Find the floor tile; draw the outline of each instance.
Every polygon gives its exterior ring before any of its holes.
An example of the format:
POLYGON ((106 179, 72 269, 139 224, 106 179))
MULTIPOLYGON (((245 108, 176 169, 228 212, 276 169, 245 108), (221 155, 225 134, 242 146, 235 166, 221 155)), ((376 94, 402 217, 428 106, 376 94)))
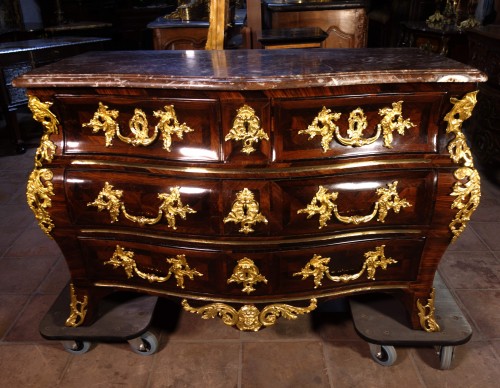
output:
POLYGON ((51 345, 29 344, 2 344, 0 347, 0 386, 12 388, 40 388, 57 387, 68 361, 71 356, 60 347, 51 345))
POLYGON ((369 347, 367 343, 356 341, 334 341, 325 343, 326 361, 331 375, 332 387, 376 387, 393 388, 407 387, 411 386, 412 388, 425 387, 420 380, 417 372, 409 355, 409 350, 404 348, 397 348, 397 358, 394 364, 389 367, 380 365, 373 360, 370 354, 369 347))
POLYGON ((35 256, 46 256, 51 255, 56 257, 60 256, 61 252, 55 241, 50 238, 36 225, 32 224, 33 225, 23 231, 12 245, 9 250, 7 250, 4 256, 7 257, 20 257, 25 258, 35 256))
POLYGON ((134 353, 127 344, 105 344, 101 343, 90 349, 87 353, 79 355, 70 355, 71 359, 59 386, 63 388, 104 387, 108 388, 121 387, 133 388, 138 387, 146 387, 153 362, 153 356, 145 356, 134 353))
POLYGON ((5 257, 1 259, 2 271, 0 271, 0 293, 29 294, 36 290, 51 270, 57 259, 53 257, 45 257, 27 257, 11 258, 5 257))
POLYGON ((26 181, 22 182, 17 181, 18 177, 12 174, 5 174, 0 177, 2 183, 0 186, 0 204, 17 204, 26 203, 26 181))
POLYGON ((492 349, 487 342, 470 342, 455 348, 455 355, 449 370, 439 370, 439 360, 433 348, 423 348, 415 350, 413 354, 416 367, 427 388, 460 387, 497 387, 500 376, 499 360, 495 355, 492 349))
POLYGON ((16 229, 19 233, 32 226, 33 222, 35 218, 27 203, 23 202, 12 204, 7 204, 0 201, 0 209, 2 216, 0 219, 0 228, 5 229, 16 229))
POLYGON ((483 243, 474 230, 472 223, 469 223, 465 229, 455 242, 451 243, 446 251, 487 251, 488 247, 483 243))
POLYGON ((326 387, 330 386, 323 355, 323 344, 319 341, 297 341, 295 342, 249 342, 243 344, 242 381, 241 388, 259 388, 326 387))
POLYGON ((488 339, 500 338, 500 290, 456 290, 456 293, 467 310, 469 315, 483 335, 488 339))
POLYGON ((3 338, 7 331, 15 321, 18 315, 23 308, 25 304, 29 298, 29 295, 0 295, 0 339, 3 338))
POLYGON ((0 240, 0 257, 3 257, 7 251, 11 248, 12 244, 16 241, 22 232, 22 230, 20 230, 13 228, 8 229, 4 226, 0 226, 1 234, 2 236, 0 240))
POLYGON ((490 341, 490 343, 495 353, 498 360, 500 361, 500 339, 496 339, 498 340, 494 340, 490 341))
POLYGON ((243 331, 241 333, 241 339, 244 341, 250 341, 254 342, 261 341, 272 341, 295 340, 310 340, 319 339, 319 333, 316 332, 313 327, 312 314, 306 314, 304 315, 298 315, 296 319, 292 319, 288 320, 283 317, 279 317, 274 325, 264 328, 257 332, 243 331))
POLYGON ((500 289, 500 261, 495 258, 493 254, 489 252, 470 252, 448 251, 440 262, 439 269, 449 286, 453 288, 466 289, 500 289))
POLYGON ((315 326, 323 340, 329 341, 338 340, 361 340, 355 330, 350 313, 319 313, 315 315, 315 326))
POLYGON ((491 250, 500 251, 500 240, 499 236, 500 226, 500 222, 492 222, 490 223, 477 223, 473 224, 474 230, 480 235, 483 240, 491 250))
POLYGON ((487 197, 484 194, 481 199, 480 204, 470 219, 474 222, 500 222, 500 212, 497 210, 500 206, 500 193, 498 198, 493 196, 487 197))
POLYGON ((164 319, 176 319, 176 328, 168 334, 168 338, 175 340, 181 339, 200 340, 239 339, 239 331, 232 327, 226 325, 217 317, 213 319, 202 319, 201 316, 180 310, 177 311, 178 316, 174 317, 172 315, 164 319))
POLYGON ((171 341, 160 352, 155 355, 155 363, 150 379, 149 388, 171 387, 180 388, 203 387, 232 388, 238 386, 239 363, 240 357, 240 345, 236 342, 217 341, 209 342, 183 342, 171 341))
POLYGON ((70 274, 64 257, 60 256, 56 263, 53 267, 50 272, 42 282, 37 290, 37 293, 42 294, 59 294, 69 281, 70 279, 70 274))
POLYGON ((39 323, 52 305, 55 299, 56 295, 34 295, 18 317, 15 323, 4 338, 5 341, 10 342, 46 342, 39 332, 39 323))

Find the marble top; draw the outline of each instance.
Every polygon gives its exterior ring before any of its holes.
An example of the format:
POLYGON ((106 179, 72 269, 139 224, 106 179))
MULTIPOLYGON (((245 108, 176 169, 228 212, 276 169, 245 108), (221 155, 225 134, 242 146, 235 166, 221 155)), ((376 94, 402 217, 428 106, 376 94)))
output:
POLYGON ((152 29, 180 28, 194 28, 198 27, 203 28, 209 28, 209 20, 189 20, 171 19, 167 19, 164 17, 160 17, 147 24, 147 28, 152 29))
POLYGON ((90 52, 62 60, 56 63, 35 69, 13 81, 15 86, 32 88, 53 87, 111 87, 122 88, 129 87, 169 89, 228 90, 258 90, 347 85, 422 82, 483 82, 488 78, 479 70, 439 55, 414 48, 371 48, 367 49, 299 49, 277 50, 182 50, 90 52))
POLYGON ((96 43, 110 40, 110 38, 90 37, 55 37, 51 38, 33 39, 29 40, 0 43, 0 54, 8 54, 27 51, 41 50, 50 48, 75 45, 79 44, 96 43))
POLYGON ((330 0, 262 0, 265 7, 274 12, 296 12, 307 11, 330 10, 335 10, 359 8, 367 7, 369 1, 365 0, 338 0, 334 1, 330 0))
POLYGON ((490 25, 477 27, 473 29, 468 31, 469 32, 473 34, 476 34, 500 41, 500 25, 496 24, 498 25, 490 25))

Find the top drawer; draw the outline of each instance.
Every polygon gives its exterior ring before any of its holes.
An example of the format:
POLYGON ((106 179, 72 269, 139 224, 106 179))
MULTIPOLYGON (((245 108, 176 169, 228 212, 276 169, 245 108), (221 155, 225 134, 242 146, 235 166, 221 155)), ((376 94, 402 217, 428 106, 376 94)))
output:
POLYGON ((64 124, 64 153, 69 154, 87 153, 133 156, 185 161, 212 162, 221 160, 220 146, 218 99, 165 98, 143 99, 120 97, 107 97, 97 98, 93 96, 84 97, 59 96, 55 105, 56 114, 64 124))
POLYGON ((430 92, 415 94, 388 94, 376 95, 323 97, 295 99, 275 99, 273 108, 275 121, 275 139, 276 161, 282 161, 360 156, 402 153, 437 153, 436 142, 440 119, 439 112, 444 93, 430 92))

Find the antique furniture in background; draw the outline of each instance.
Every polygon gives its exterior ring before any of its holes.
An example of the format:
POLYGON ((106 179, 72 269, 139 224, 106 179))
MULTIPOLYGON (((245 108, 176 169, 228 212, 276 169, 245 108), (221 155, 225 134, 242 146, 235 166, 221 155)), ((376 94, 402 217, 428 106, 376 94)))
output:
POLYGON ((299 48, 320 48, 323 41, 329 36, 326 32, 317 27, 303 27, 301 28, 275 29, 263 30, 261 35, 259 41, 265 49, 276 49, 299 48))
MULTIPOLYGON (((172 12, 156 19, 146 26, 152 31, 153 37, 153 46, 155 50, 177 50, 181 49, 188 50, 198 50, 206 48, 211 22, 209 9, 219 9, 219 15, 213 15, 214 29, 218 29, 223 30, 213 36, 222 40, 218 43, 226 47, 231 46, 229 42, 234 35, 238 34, 242 27, 246 13, 245 8, 235 9, 235 5, 233 0, 196 0, 179 6, 172 12), (215 1, 214 6, 211 6, 211 1, 215 1)), ((209 42, 212 48, 215 42, 209 42)))
POLYGON ((253 332, 274 324, 280 316, 289 320, 311 311, 323 300, 366 292, 392 292, 402 297, 414 329, 439 330, 434 314, 433 278, 440 260, 448 245, 461 234, 480 200, 480 183, 461 126, 472 115, 478 84, 486 79, 477 69, 416 49, 296 49, 292 50, 228 50, 170 51, 89 53, 40 68, 18 78, 14 85, 28 89, 34 119, 43 124, 45 130, 27 186, 27 200, 42 230, 57 242, 65 257, 71 274, 71 312, 66 323, 69 327, 91 323, 99 299, 112 291, 131 290, 171 298, 181 303, 185 310, 209 318, 221 317, 225 324, 253 332))
POLYGON ((91 50, 97 50, 106 48, 106 43, 111 40, 108 38, 61 37, 50 39, 34 39, 30 40, 0 43, 0 54, 1 66, 0 71, 1 103, 1 107, 6 119, 6 128, 9 132, 18 152, 23 152, 24 147, 19 128, 16 112, 20 106, 25 106, 27 102, 27 97, 23 89, 14 88, 11 81, 16 77, 32 69, 70 56, 75 55, 91 50))
POLYGON ((309 27, 317 27, 325 31, 329 35, 322 44, 322 48, 359 48, 366 47, 368 23, 366 11, 367 1, 344 1, 296 2, 284 0, 262 0, 262 29, 279 29, 309 27))
POLYGON ((401 23, 402 27, 399 46, 410 47, 416 47, 454 59, 464 63, 468 63, 468 47, 466 31, 454 26, 448 26, 441 28, 435 28, 431 27, 423 20, 418 22, 405 22, 401 23))
POLYGON ((500 182, 500 58, 500 24, 493 24, 468 31, 470 56, 470 64, 484 71, 488 76, 488 82, 480 84, 480 92, 478 96, 477 113, 467 127, 472 144, 474 155, 477 159, 484 174, 499 186, 500 182))

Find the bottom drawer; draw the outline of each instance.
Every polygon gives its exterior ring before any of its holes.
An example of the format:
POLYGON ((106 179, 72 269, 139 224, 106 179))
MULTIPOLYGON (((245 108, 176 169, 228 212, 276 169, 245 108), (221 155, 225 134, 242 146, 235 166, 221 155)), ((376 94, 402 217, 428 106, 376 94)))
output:
POLYGON ((256 301, 262 299, 289 299, 333 295, 343 289, 348 293, 357 289, 416 280, 425 238, 392 237, 321 245, 304 248, 296 247, 269 251, 235 250, 208 250, 150 245, 135 241, 102 240, 86 238, 79 239, 84 258, 88 277, 95 282, 108 282, 139 290, 150 289, 170 295, 197 298, 210 298, 237 301, 256 301))

